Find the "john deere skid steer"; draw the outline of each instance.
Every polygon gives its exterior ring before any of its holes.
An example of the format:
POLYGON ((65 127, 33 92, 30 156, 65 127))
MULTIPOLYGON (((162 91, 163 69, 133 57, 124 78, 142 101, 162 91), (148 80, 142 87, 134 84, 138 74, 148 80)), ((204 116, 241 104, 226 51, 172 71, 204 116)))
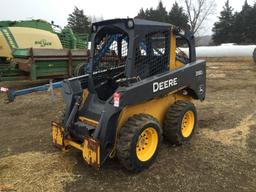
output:
POLYGON ((75 148, 81 151, 84 159, 88 164, 98 168, 109 158, 117 156, 123 166, 129 170, 137 172, 149 167, 153 163, 157 156, 161 142, 163 138, 173 144, 180 145, 190 140, 197 125, 197 113, 193 101, 205 99, 206 61, 196 61, 194 37, 189 31, 184 31, 170 24, 137 19, 113 19, 92 24, 91 50, 90 63, 85 70, 89 75, 84 75, 74 79, 64 80, 62 84, 62 92, 66 106, 64 119, 57 123, 52 121, 52 135, 54 144, 64 149, 75 148), (186 45, 190 48, 188 55, 181 51, 176 46, 186 45))

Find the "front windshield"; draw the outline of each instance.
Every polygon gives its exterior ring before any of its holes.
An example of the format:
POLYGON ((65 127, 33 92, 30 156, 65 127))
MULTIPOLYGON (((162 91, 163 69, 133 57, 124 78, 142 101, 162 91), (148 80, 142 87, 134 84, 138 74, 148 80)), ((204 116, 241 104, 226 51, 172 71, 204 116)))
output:
POLYGON ((128 35, 119 31, 114 32, 112 30, 111 33, 100 33, 96 36, 95 40, 95 44, 93 62, 93 71, 99 71, 113 68, 121 66, 125 64, 127 58, 128 52, 128 35))

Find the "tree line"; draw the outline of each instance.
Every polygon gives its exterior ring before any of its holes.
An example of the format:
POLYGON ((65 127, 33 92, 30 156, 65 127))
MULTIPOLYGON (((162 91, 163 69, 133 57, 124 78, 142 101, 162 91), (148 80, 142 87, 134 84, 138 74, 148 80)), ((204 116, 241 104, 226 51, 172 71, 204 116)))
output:
MULTIPOLYGON (((161 0, 160 0, 156 8, 151 7, 146 9, 141 8, 135 18, 138 18, 150 20, 170 23, 178 26, 185 29, 190 29, 193 33, 197 33, 202 27, 206 19, 212 14, 215 7, 215 0, 181 0, 183 7, 176 2, 173 4, 170 10, 166 9, 161 0)), ((74 31, 78 33, 82 32, 86 33, 90 33, 89 27, 92 19, 85 15, 83 11, 75 7, 74 11, 69 15, 68 20, 68 26, 74 31)))
POLYGON ((146 19, 151 20, 165 22, 173 24, 180 27, 184 29, 188 29, 197 35, 199 31, 203 28, 203 24, 207 21, 208 17, 212 15, 214 12, 216 6, 215 1, 216 0, 182 0, 180 1, 182 5, 179 5, 176 0, 169 11, 168 12, 161 1, 160 1, 158 5, 155 9, 151 7, 152 8, 144 10, 145 9, 141 8, 136 18, 146 19))
MULTIPOLYGON (((182 28, 190 30, 197 35, 200 30, 203 29, 205 23, 210 16, 214 14, 214 12, 216 5, 214 0, 181 0, 180 4, 176 1, 170 8, 168 11, 160 0, 158 4, 155 9, 153 7, 145 9, 141 8, 135 18, 145 19, 150 20, 169 23, 173 24, 182 28)), ((213 33, 212 37, 213 41, 213 44, 231 43, 244 44, 256 44, 256 3, 251 7, 246 0, 245 1, 241 11, 239 12, 235 12, 228 0, 227 0, 218 18, 218 21, 214 23, 214 25, 212 29, 213 33)), ((69 14, 67 27, 71 28, 75 33, 90 33, 90 26, 93 19, 85 15, 83 10, 75 7, 73 12, 69 14)))
POLYGON ((137 16, 135 17, 137 18, 150 20, 162 22, 171 23, 182 28, 188 29, 189 28, 188 21, 188 17, 186 13, 184 12, 183 7, 179 6, 179 5, 176 1, 173 5, 170 11, 168 12, 161 1, 160 1, 158 5, 155 9, 151 7, 149 10, 148 7, 145 11, 142 7, 140 10, 137 16))
POLYGON ((216 44, 226 43, 249 44, 256 44, 256 3, 252 6, 250 6, 246 0, 245 1, 241 11, 239 12, 234 12, 234 10, 231 5, 230 7, 229 0, 227 0, 220 14, 219 19, 214 25, 213 30, 213 42, 216 44))

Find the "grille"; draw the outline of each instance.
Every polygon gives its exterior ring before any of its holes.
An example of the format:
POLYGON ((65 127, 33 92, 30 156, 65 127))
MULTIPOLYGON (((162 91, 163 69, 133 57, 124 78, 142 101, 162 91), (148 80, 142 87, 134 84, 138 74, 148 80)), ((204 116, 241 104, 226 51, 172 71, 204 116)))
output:
POLYGON ((170 33, 168 31, 164 32, 152 33, 147 35, 139 41, 137 45, 136 44, 135 64, 137 75, 142 79, 161 73, 168 70, 169 52, 169 41, 170 33))

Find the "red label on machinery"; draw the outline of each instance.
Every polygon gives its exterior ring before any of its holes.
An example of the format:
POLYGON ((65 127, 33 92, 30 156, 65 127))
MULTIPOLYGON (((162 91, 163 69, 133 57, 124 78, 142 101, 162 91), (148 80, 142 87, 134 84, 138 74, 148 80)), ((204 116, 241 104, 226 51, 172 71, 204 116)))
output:
POLYGON ((119 107, 120 101, 120 93, 116 92, 113 94, 114 107, 119 107))

